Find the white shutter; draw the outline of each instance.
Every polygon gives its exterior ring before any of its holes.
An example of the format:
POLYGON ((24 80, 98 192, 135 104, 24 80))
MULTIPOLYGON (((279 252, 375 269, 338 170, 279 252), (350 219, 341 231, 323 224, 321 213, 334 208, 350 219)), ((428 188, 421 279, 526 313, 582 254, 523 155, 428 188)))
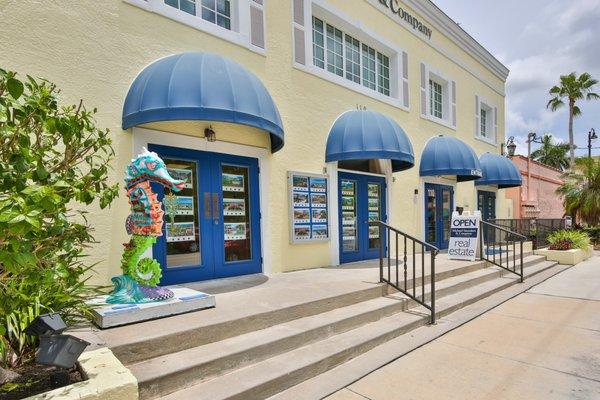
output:
POLYGON ((457 124, 456 105, 457 102, 456 83, 457 82, 453 81, 451 83, 451 120, 452 126, 456 128, 457 124))
POLYGON ((421 83, 420 87, 421 95, 421 115, 429 115, 429 101, 428 96, 429 98, 428 83, 428 70, 427 66, 422 62, 420 66, 421 72, 421 83))
POLYGON ((294 61, 300 64, 306 65, 306 45, 305 34, 306 24, 310 21, 305 21, 304 4, 304 0, 293 0, 293 21, 294 53, 294 61))
POLYGON ((494 134, 494 142, 496 142, 497 144, 498 138, 498 111, 497 107, 494 107, 493 112, 493 116, 494 134))
POLYGON ((251 0, 250 3, 250 34, 251 44, 260 48, 265 49, 265 32, 264 7, 263 0, 251 0))
POLYGON ((480 127, 481 129, 480 118, 480 103, 479 96, 476 95, 475 98, 475 136, 479 137, 481 136, 480 127))
POLYGON ((408 57, 407 53, 403 51, 402 54, 402 89, 403 103, 404 107, 409 107, 409 95, 408 72, 408 57))

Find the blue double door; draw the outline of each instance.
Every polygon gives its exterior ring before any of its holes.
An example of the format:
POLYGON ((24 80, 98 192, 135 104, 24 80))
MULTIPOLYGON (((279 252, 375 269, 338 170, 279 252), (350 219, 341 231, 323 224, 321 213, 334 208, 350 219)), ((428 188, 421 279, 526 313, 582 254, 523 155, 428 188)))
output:
POLYGON ((478 190, 478 209, 481 213, 482 219, 486 221, 496 218, 496 193, 494 192, 478 190))
POLYGON ((370 225, 369 222, 387 220, 386 211, 386 186, 384 177, 350 173, 346 172, 338 172, 339 232, 340 263, 344 263, 379 258, 379 244, 381 239, 386 244, 385 232, 381 232, 378 225, 370 225))
POLYGON ((164 161, 171 176, 186 181, 184 189, 179 192, 174 192, 157 184, 152 185, 163 205, 164 214, 163 234, 153 247, 153 256, 162 265, 163 275, 160 285, 164 285, 243 275, 261 272, 262 264, 260 237, 259 172, 257 159, 216 153, 177 148, 159 145, 150 145, 149 149, 156 152, 164 161))
POLYGON ((454 206, 454 190, 452 186, 425 183, 425 236, 426 242, 431 244, 440 249, 447 249, 449 242, 450 228, 452 213, 454 206))

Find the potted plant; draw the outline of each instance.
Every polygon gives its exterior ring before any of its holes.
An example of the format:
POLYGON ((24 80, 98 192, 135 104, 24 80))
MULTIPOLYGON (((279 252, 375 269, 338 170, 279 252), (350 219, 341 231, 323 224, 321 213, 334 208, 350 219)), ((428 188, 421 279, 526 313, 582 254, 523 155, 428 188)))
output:
POLYGON ((561 264, 574 265, 592 256, 592 250, 590 244, 590 238, 585 232, 576 230, 561 230, 552 233, 548 237, 549 247, 546 249, 537 249, 534 254, 544 255, 550 260, 559 262, 561 264))

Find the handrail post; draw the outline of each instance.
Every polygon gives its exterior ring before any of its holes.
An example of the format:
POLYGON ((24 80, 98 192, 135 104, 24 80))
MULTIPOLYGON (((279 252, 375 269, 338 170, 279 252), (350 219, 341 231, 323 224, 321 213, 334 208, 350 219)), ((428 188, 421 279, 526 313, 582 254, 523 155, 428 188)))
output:
POLYGON ((380 229, 379 251, 380 265, 380 283, 384 282, 383 277, 383 241, 381 237, 384 229, 386 228, 378 221, 378 222, 380 229))
POLYGON ((522 283, 524 282, 523 269, 523 241, 521 238, 520 243, 520 282, 522 283))
POLYGON ((431 293, 431 324, 435 324, 436 320, 435 296, 435 261, 436 251, 432 249, 430 252, 431 254, 431 273, 430 282, 431 289, 430 287, 431 293))
POLYGON ((482 222, 480 220, 480 235, 479 239, 480 249, 480 260, 484 260, 484 256, 483 251, 484 251, 483 246, 483 234, 484 236, 483 229, 484 227, 482 222))

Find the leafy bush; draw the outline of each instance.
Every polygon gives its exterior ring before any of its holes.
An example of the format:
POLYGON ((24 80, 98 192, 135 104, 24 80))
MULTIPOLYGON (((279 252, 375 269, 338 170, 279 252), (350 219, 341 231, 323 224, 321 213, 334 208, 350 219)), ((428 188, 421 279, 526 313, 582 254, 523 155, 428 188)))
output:
POLYGON ((590 239, 588 235, 584 232, 575 230, 562 230, 551 233, 548 237, 548 242, 550 243, 549 250, 563 250, 578 249, 587 250, 590 243, 590 239))
POLYGON ((85 249, 95 242, 87 222, 85 207, 98 201, 101 208, 107 207, 118 194, 118 185, 108 184, 108 166, 114 155, 108 130, 101 130, 95 127, 94 116, 96 110, 88 111, 81 102, 77 105, 59 106, 59 92, 55 85, 45 80, 29 77, 23 82, 12 72, 0 69, 0 367, 16 367, 30 360, 36 345, 35 340, 24 336, 23 330, 31 320, 41 313, 56 311, 69 323, 89 315, 89 308, 84 301, 98 289, 87 284, 85 277, 91 266, 84 263, 85 249))
POLYGON ((600 244, 600 226, 595 226, 593 227, 589 227, 581 228, 581 230, 587 234, 590 238, 591 243, 595 245, 596 245, 600 244))

